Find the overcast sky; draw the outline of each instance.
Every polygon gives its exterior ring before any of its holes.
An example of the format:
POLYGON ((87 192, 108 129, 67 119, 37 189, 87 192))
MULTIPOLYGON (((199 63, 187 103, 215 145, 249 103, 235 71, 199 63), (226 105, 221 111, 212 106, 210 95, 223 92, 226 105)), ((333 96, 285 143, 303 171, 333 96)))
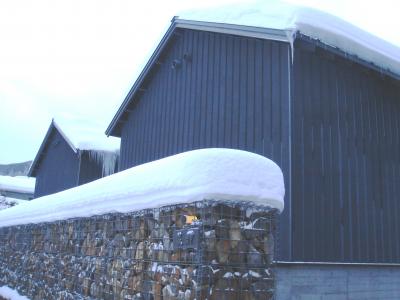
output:
MULTIPOLYGON (((92 120, 104 132, 137 76, 168 27, 173 16, 184 10, 189 10, 230 3, 243 3, 252 1, 212 0, 191 1, 177 0, 168 1, 98 0, 1 0, 0 8, 0 163, 9 163, 33 160, 52 118, 61 118, 72 123, 76 120, 92 120)), ((337 0, 333 1, 311 0, 290 0, 290 2, 312 6, 339 16, 372 33, 400 46, 400 19, 398 13, 397 1, 382 0, 374 1, 337 0)))

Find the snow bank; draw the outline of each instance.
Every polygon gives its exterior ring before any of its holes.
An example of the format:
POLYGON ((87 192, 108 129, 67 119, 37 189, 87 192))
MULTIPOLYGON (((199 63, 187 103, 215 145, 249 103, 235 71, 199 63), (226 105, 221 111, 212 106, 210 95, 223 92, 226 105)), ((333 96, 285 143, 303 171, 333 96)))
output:
POLYGON ((324 12, 314 9, 295 5, 278 1, 261 1, 251 4, 247 4, 233 5, 210 9, 187 12, 181 13, 178 19, 241 25, 274 29, 285 30, 291 43, 296 32, 299 32, 310 37, 317 39, 326 44, 340 49, 349 54, 355 55, 366 61, 400 75, 400 48, 369 33, 339 18, 324 12))
POLYGON ((14 176, 16 177, 8 176, 0 176, 0 191, 8 191, 26 193, 31 193, 33 194, 35 186, 35 179, 24 176, 14 176))
POLYGON ((282 172, 276 164, 267 158, 253 153, 237 150, 215 148, 190 151, 138 166, 92 182, 69 190, 35 199, 26 203, 4 210, 0 212, 0 226, 5 226, 52 221, 77 217, 85 217, 114 212, 127 212, 173 204, 194 202, 206 199, 225 200, 252 201, 258 204, 272 207, 282 211, 284 206, 284 185, 282 172))
POLYGON ((0 296, 8 300, 28 300, 30 299, 25 296, 21 296, 17 291, 12 289, 7 286, 4 286, 0 287, 0 296))

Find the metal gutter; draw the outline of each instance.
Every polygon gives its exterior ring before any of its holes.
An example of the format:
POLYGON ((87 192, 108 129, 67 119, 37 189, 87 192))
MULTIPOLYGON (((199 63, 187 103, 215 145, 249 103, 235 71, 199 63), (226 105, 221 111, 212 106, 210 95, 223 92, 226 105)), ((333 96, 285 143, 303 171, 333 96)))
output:
POLYGON ((213 22, 195 21, 176 18, 174 20, 176 27, 181 28, 197 30, 205 31, 228 34, 251 37, 255 38, 266 39, 285 42, 289 42, 288 35, 286 30, 248 26, 231 24, 217 23, 213 22))
POLYGON ((395 73, 389 70, 390 69, 385 69, 371 62, 365 60, 361 58, 354 54, 350 54, 338 48, 324 43, 318 39, 313 38, 303 34, 297 31, 294 37, 294 40, 300 40, 304 41, 309 42, 317 47, 321 48, 332 53, 333 54, 343 58, 347 59, 374 71, 384 76, 387 76, 395 80, 400 81, 400 74, 395 73))

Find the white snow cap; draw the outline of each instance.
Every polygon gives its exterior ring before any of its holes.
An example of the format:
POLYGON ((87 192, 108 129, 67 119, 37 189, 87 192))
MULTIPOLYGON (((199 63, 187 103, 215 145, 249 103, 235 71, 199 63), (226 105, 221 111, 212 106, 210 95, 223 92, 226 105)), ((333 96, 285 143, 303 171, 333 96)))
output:
POLYGON ((251 201, 259 205, 265 205, 282 211, 284 207, 284 184, 282 171, 274 162, 262 156, 245 151, 228 149, 212 148, 186 152, 148 163, 135 167, 69 190, 46 196, 0 211, 0 226, 9 226, 22 224, 46 222, 77 217, 85 217, 114 212, 128 212, 180 203, 189 203, 206 199, 215 200, 224 200, 251 201))
POLYGON ((35 186, 35 179, 24 176, 0 176, 0 191, 7 191, 25 193, 31 193, 33 194, 35 186))
POLYGON ((52 121, 70 145, 72 147, 75 149, 86 150, 92 150, 114 152, 118 152, 120 145, 120 139, 115 137, 107 137, 104 133, 104 128, 92 122, 87 119, 83 120, 75 118, 70 119, 65 117, 63 118, 58 118, 52 121))
POLYGON ((249 4, 239 4, 203 10, 191 11, 181 13, 178 19, 198 21, 219 23, 239 25, 284 30, 286 31, 290 42, 292 43, 294 34, 298 32, 310 37, 317 39, 326 44, 340 49, 348 54, 355 55, 364 60, 396 74, 400 76, 400 48, 369 33, 339 18, 324 12, 314 9, 273 0, 271 1, 259 1, 249 4))

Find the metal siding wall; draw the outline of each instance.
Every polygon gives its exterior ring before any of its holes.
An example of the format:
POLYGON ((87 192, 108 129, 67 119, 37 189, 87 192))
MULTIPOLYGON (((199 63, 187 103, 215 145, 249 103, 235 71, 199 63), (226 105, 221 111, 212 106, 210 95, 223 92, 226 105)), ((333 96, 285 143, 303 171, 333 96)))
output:
MULTIPOLYGON (((122 133, 120 166, 121 170, 167 156, 193 149, 212 147, 221 147, 242 149, 254 152, 270 158, 280 165, 284 172, 287 189, 287 204, 290 198, 289 153, 289 86, 290 46, 286 43, 190 30, 180 30, 174 37, 174 41, 162 55, 160 63, 148 84, 145 92, 136 102, 134 108, 122 129, 122 133), (172 69, 171 65, 174 59, 179 59, 183 62, 179 69, 172 69), (191 56, 190 62, 183 59, 185 52, 191 56)), ((290 254, 290 228, 288 228, 290 212, 289 207, 284 213, 282 225, 281 256, 287 259, 290 254)))
POLYGON ((293 165, 292 189, 293 237, 293 259, 300 261, 388 262, 400 262, 399 235, 400 165, 399 123, 400 105, 400 88, 390 81, 381 79, 379 75, 356 64, 351 64, 342 58, 331 59, 323 56, 327 53, 319 49, 314 53, 295 48, 294 77, 292 157, 293 165))
POLYGON ((49 140, 49 145, 37 171, 35 191, 35 198, 47 195, 73 187, 77 185, 78 157, 62 137, 56 130, 53 130, 52 135, 49 140), (52 145, 56 140, 58 145, 52 145))
POLYGON ((98 179, 102 178, 102 165, 90 158, 88 151, 81 151, 81 165, 79 169, 80 174, 79 175, 79 185, 81 185, 98 179))

